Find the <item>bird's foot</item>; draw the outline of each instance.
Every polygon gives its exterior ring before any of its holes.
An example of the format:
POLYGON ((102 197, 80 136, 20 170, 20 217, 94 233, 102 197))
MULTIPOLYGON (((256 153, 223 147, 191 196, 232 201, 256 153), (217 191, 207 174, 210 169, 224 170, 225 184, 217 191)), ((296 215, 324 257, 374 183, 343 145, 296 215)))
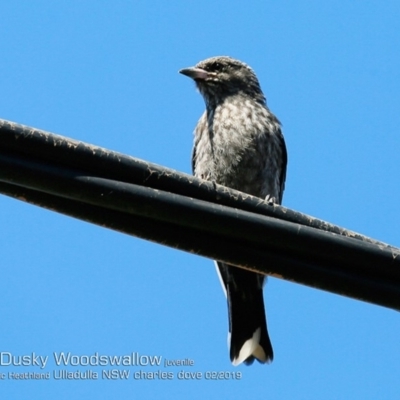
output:
POLYGON ((276 202, 276 200, 274 196, 273 196, 268 195, 265 197, 265 201, 270 205, 278 204, 276 202))

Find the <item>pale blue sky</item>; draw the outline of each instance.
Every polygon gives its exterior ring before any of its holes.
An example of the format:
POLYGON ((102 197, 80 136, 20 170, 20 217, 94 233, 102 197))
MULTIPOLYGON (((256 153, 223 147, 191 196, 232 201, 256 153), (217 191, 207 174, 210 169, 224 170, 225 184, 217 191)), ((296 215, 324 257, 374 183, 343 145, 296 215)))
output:
MULTIPOLYGON (((398 1, 219 1, 75 1, 63 2, 14 0, 1 4, 0 45, 0 117, 88 142, 189 173, 193 129, 205 105, 190 80, 178 74, 178 70, 214 55, 229 55, 247 62, 255 69, 272 110, 282 122, 290 159, 283 205, 400 247, 399 178, 400 72, 400 6, 398 1)), ((20 355, 36 354, 50 357, 45 372, 59 371, 52 353, 69 352, 75 355, 122 355, 134 352, 171 359, 191 358, 195 365, 183 368, 190 372, 225 371, 242 372, 242 380, 162 380, 92 381, 64 380, 34 381, 0 380, 0 394, 7 399, 152 398, 233 399, 256 398, 281 399, 399 399, 400 320, 395 311, 271 278, 265 290, 269 329, 275 352, 273 364, 234 367, 230 365, 226 343, 228 310, 212 261, 117 233, 1 196, 0 201, 0 235, 1 251, 0 351, 20 355)), ((130 372, 160 370, 177 374, 182 367, 130 367, 130 372)), ((2 366, 0 373, 42 371, 38 367, 2 366)), ((71 367, 71 371, 88 369, 71 367)))

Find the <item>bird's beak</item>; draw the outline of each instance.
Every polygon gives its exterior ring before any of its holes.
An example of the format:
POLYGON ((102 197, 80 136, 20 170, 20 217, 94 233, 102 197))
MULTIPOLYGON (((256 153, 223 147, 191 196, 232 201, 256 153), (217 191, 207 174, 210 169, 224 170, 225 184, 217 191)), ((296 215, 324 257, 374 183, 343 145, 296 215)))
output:
POLYGON ((179 71, 179 73, 180 73, 189 77, 195 80, 204 80, 208 78, 209 77, 209 73, 206 71, 200 68, 192 67, 188 68, 186 68, 179 71))

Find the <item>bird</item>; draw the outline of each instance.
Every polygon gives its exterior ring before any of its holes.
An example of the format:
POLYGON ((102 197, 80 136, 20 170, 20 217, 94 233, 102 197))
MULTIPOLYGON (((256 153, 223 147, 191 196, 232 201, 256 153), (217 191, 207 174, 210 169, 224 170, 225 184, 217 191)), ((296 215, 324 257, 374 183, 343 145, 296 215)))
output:
MULTIPOLYGON (((193 67, 181 69, 180 73, 194 80, 197 87, 205 102, 205 110, 198 122, 194 132, 194 144, 192 154, 192 173, 198 178, 216 183, 261 198, 271 204, 281 204, 285 184, 287 163, 287 152, 280 121, 269 109, 258 79, 252 68, 242 61, 226 56, 216 56, 201 61, 193 67)), ((273 362, 273 350, 267 328, 263 294, 263 287, 266 279, 264 275, 216 261, 217 271, 227 298, 229 321, 229 332, 228 337, 231 363, 236 366, 242 363, 250 365, 256 360, 263 364, 273 362)))

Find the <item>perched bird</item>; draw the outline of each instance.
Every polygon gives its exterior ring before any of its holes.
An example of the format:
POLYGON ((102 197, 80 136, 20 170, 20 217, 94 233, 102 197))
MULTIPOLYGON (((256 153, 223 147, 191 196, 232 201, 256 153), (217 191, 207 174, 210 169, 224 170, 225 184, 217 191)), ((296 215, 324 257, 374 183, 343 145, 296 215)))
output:
MULTIPOLYGON (((253 70, 243 62, 224 56, 218 56, 199 62, 196 66, 183 69, 179 72, 193 79, 205 101, 206 109, 195 128, 192 158, 192 169, 196 177, 210 181, 280 204, 282 200, 286 173, 287 156, 285 144, 279 121, 269 110, 258 80, 253 70)), ((256 359, 261 363, 272 362, 273 352, 267 329, 263 297, 263 286, 265 279, 263 275, 235 267, 221 262, 217 262, 217 270, 227 297, 229 316, 229 325, 230 357, 234 366, 243 362, 249 365, 256 359)))

